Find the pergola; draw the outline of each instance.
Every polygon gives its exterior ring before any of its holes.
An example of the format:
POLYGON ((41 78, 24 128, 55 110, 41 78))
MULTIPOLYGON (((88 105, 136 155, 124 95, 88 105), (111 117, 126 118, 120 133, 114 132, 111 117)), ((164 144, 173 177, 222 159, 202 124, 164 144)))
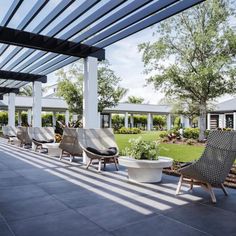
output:
POLYGON ((19 92, 19 88, 33 81, 33 127, 41 126, 41 115, 42 106, 41 102, 42 94, 41 89, 43 83, 47 82, 47 75, 52 72, 82 58, 84 59, 84 105, 83 109, 84 127, 91 128, 97 128, 99 124, 97 105, 97 61, 105 59, 105 48, 114 43, 176 14, 204 1, 204 0, 117 0, 86 0, 82 1, 70 0, 1 0, 0 15, 0 97, 9 92, 9 125, 14 125, 15 101, 15 94, 19 92))

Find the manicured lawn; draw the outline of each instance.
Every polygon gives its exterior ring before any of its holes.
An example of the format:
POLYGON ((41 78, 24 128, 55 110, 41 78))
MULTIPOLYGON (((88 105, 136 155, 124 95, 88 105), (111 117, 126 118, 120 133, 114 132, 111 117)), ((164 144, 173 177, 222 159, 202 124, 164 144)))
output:
MULTIPOLYGON (((194 160, 200 157, 201 154, 204 148, 203 146, 194 146, 178 144, 172 144, 162 143, 160 146, 160 155, 170 157, 177 161, 181 161, 185 162, 194 160)), ((158 139, 160 132, 156 132, 155 131, 151 132, 144 132, 141 134, 136 135, 134 134, 129 135, 125 134, 116 134, 115 137, 120 150, 124 150, 129 144, 128 140, 132 138, 137 138, 140 136, 142 136, 144 140, 154 140, 158 139)))

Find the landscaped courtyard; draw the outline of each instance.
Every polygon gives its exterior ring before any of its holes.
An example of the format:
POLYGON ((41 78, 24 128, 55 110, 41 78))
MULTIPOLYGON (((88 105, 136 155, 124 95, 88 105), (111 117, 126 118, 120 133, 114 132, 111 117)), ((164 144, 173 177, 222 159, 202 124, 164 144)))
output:
MULTIPOLYGON (((177 161, 182 162, 187 162, 195 160, 199 158, 203 151, 204 147, 204 145, 196 145, 178 144, 172 143, 174 144, 166 143, 160 143, 159 150, 160 148, 160 155, 170 157, 177 161)), ((115 136, 116 140, 121 152, 125 150, 125 148, 129 146, 129 140, 135 138, 137 138, 141 136, 144 140, 152 141, 156 140, 160 140, 159 134, 160 136, 161 131, 152 131, 150 132, 143 132, 140 134, 116 134, 115 136)))

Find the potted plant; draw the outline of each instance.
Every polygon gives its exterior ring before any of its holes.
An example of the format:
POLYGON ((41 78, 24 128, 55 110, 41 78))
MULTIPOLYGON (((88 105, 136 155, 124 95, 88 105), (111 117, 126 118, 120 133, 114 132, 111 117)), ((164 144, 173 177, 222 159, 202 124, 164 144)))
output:
POLYGON ((121 156, 119 159, 119 164, 127 167, 128 171, 128 177, 130 181, 141 182, 160 182, 162 177, 162 169, 165 167, 170 167, 173 161, 171 158, 163 157, 159 156, 159 152, 160 148, 159 145, 159 141, 147 141, 142 139, 142 136, 137 139, 129 139, 130 147, 125 149, 124 154, 126 156, 121 156))

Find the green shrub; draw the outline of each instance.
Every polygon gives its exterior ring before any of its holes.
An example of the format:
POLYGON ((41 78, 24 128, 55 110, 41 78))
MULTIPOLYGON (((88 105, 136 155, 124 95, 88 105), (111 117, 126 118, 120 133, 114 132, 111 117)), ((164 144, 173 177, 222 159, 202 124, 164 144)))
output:
POLYGON ((160 133, 159 136, 159 137, 163 139, 164 138, 168 137, 168 132, 166 131, 164 131, 160 133))
POLYGON ((193 139, 197 140, 199 136, 199 129, 197 128, 187 128, 185 129, 184 130, 183 137, 189 139, 193 139))
POLYGON ((121 128, 116 132, 119 134, 137 134, 141 133, 141 130, 138 128, 127 128, 123 127, 121 128))

